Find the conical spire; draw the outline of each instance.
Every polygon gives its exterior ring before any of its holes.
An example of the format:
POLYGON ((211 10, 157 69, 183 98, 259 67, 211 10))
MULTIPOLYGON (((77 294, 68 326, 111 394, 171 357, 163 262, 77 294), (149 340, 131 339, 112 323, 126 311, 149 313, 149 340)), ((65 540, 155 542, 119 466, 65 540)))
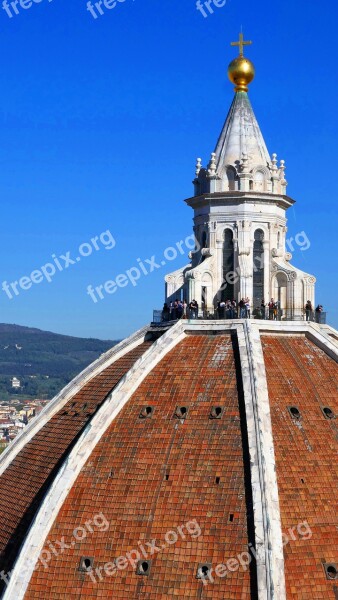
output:
POLYGON ((243 160, 243 154, 247 156, 250 166, 262 166, 267 167, 271 160, 256 118, 253 111, 251 103, 246 92, 237 92, 234 99, 215 149, 216 158, 217 172, 221 171, 229 165, 236 166, 243 160))
POLYGON ((282 195, 286 193, 285 166, 284 160, 278 166, 276 153, 270 156, 247 93, 249 84, 253 81, 255 74, 255 68, 252 62, 244 56, 244 47, 252 44, 244 40, 244 35, 240 34, 239 42, 233 42, 232 46, 239 46, 239 56, 230 63, 228 70, 229 79, 235 84, 235 96, 221 133, 207 168, 202 167, 201 159, 198 159, 196 170, 195 189, 195 195, 217 192, 250 191, 282 195))

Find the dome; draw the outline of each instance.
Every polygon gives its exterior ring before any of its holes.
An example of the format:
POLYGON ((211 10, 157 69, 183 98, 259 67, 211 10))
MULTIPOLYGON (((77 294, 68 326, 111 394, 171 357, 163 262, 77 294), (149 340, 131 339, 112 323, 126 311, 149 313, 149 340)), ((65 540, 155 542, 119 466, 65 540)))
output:
POLYGON ((338 409, 338 333, 329 327, 307 322, 251 322, 244 320, 229 321, 179 321, 171 325, 146 327, 105 354, 62 391, 7 449, 0 459, 0 562, 4 600, 59 600, 113 598, 117 600, 158 600, 162 598, 227 598, 302 600, 334 600, 337 581, 338 546, 336 484, 338 478, 336 424, 338 409))

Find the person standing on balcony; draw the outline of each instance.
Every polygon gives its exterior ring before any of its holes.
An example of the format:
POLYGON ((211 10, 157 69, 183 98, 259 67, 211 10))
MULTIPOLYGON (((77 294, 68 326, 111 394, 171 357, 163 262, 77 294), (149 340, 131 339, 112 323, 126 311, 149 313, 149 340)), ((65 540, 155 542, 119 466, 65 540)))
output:
POLYGON ((226 305, 224 301, 222 300, 221 300, 218 305, 218 315, 220 320, 225 319, 225 313, 226 305))
POLYGON ((177 306, 176 313, 177 319, 181 319, 183 315, 183 304, 181 300, 179 300, 177 306))
POLYGON ((250 318, 250 308, 251 310, 250 304, 250 300, 251 299, 247 298, 245 300, 245 318, 251 319, 250 318))
POLYGON ((308 300, 305 306, 306 321, 312 321, 313 319, 313 309, 312 304, 310 300, 308 300))
POLYGON ((162 312, 162 321, 169 321, 170 314, 170 310, 167 303, 164 303, 163 309, 162 312))
POLYGON ((232 305, 230 300, 227 300, 225 307, 225 318, 228 319, 232 319, 232 305))
POLYGON ((194 300, 192 300, 189 305, 190 317, 190 318, 195 319, 197 319, 198 315, 198 306, 196 301, 194 300))
POLYGON ((315 313, 316 313, 315 318, 316 323, 320 323, 319 324, 323 322, 322 315, 323 311, 323 307, 322 305, 318 305, 316 308, 315 313))

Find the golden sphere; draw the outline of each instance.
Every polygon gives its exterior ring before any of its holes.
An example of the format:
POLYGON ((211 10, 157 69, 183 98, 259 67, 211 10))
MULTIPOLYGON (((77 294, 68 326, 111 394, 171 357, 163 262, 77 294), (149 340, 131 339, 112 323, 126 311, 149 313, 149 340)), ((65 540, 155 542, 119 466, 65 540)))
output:
POLYGON ((230 63, 228 70, 228 74, 230 81, 236 85, 235 89, 236 93, 238 91, 248 92, 248 85, 253 81, 255 74, 255 69, 253 63, 249 60, 243 56, 239 56, 230 63))

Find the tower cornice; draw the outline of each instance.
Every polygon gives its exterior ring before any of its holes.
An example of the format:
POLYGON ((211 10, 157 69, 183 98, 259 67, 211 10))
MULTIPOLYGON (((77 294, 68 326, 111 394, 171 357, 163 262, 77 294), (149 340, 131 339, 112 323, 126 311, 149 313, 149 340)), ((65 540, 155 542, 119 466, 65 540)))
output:
POLYGON ((237 206, 241 204, 255 204, 260 203, 264 204, 275 205, 285 210, 294 205, 296 201, 286 195, 279 195, 267 193, 231 191, 233 192, 217 192, 195 196, 185 199, 187 205, 194 209, 206 206, 219 206, 226 205, 227 207, 232 206, 237 206))

